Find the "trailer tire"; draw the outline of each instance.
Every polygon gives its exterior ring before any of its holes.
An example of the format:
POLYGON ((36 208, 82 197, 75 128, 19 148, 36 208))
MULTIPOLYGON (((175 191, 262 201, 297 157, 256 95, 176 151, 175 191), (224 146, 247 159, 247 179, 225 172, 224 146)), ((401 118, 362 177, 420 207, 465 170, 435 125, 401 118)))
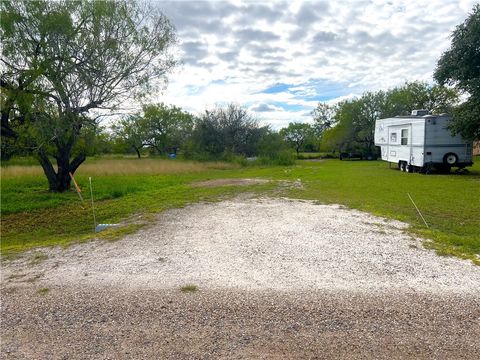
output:
POLYGON ((400 169, 402 172, 406 172, 407 170, 407 163, 405 161, 401 161, 400 164, 400 169))
POLYGON ((448 166, 455 166, 458 162, 458 156, 454 153, 446 153, 443 159, 443 163, 448 166))
POLYGON ((411 173, 415 172, 414 171, 414 166, 410 164, 406 164, 406 172, 411 173))

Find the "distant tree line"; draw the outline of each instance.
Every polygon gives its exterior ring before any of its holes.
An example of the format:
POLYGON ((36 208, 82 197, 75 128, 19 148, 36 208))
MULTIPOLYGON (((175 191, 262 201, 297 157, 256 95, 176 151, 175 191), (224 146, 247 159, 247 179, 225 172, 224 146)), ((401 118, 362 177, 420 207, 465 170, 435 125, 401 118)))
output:
POLYGON ((362 96, 332 105, 321 103, 313 110, 311 123, 291 123, 279 132, 262 125, 246 109, 234 104, 213 108, 195 116, 178 107, 164 104, 144 104, 137 113, 117 118, 109 128, 101 127, 100 119, 118 109, 120 104, 129 99, 141 100, 165 80, 168 73, 177 63, 170 50, 177 40, 174 27, 160 11, 148 3, 131 0, 105 1, 53 1, 3 0, 0 4, 0 34, 2 42, 0 86, 1 144, 2 161, 16 154, 34 156, 42 167, 51 191, 61 192, 70 189, 71 176, 89 155, 114 152, 131 152, 140 158, 145 152, 156 155, 183 153, 186 158, 236 160, 255 157, 259 163, 292 164, 295 152, 320 150, 334 152, 352 150, 375 153, 373 135, 375 119, 408 114, 414 109, 426 109, 439 113, 452 113, 451 131, 471 140, 480 138, 480 5, 475 5, 472 14, 452 33, 452 46, 439 60, 434 76, 438 85, 414 82, 386 91, 366 92, 362 96))
MULTIPOLYGON (((432 86, 421 82, 413 82, 387 91, 367 92, 358 98, 343 101, 331 107, 331 114, 335 114, 328 119, 328 123, 321 134, 320 145, 322 149, 334 152, 339 151, 360 151, 368 155, 375 155, 374 137, 375 123, 376 119, 391 117, 399 115, 410 115, 413 109, 427 109, 437 114, 451 113, 460 96, 456 90, 437 85, 432 86)), ((324 123, 323 119, 316 117, 314 123, 324 123)))
POLYGON ((261 126, 259 122, 247 109, 235 104, 229 104, 223 107, 219 106, 205 111, 199 115, 195 116, 175 106, 171 106, 161 103, 144 105, 142 112, 123 117, 112 125, 110 134, 111 150, 118 152, 134 152, 139 159, 146 151, 151 155, 165 155, 181 153, 185 158, 201 160, 230 160, 235 157, 245 158, 250 157, 261 157, 264 161, 290 163, 294 160, 291 151, 281 137, 268 126, 261 126))

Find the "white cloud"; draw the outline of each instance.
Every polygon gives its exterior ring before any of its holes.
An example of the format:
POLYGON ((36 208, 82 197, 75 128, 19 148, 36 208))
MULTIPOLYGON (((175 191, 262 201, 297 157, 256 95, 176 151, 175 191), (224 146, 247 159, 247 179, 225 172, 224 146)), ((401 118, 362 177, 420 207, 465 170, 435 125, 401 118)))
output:
POLYGON ((362 0, 346 2, 314 1, 274 1, 262 3, 238 1, 177 1, 156 3, 166 14, 177 28, 184 65, 169 77, 169 86, 157 100, 174 104, 196 113, 218 104, 232 102, 247 106, 263 121, 277 128, 291 121, 310 121, 309 112, 320 101, 336 102, 367 90, 385 89, 414 80, 432 81, 432 74, 439 56, 449 47, 451 31, 467 17, 475 2, 471 0, 401 1, 362 0), (273 91, 278 84, 285 84, 279 91, 273 91))

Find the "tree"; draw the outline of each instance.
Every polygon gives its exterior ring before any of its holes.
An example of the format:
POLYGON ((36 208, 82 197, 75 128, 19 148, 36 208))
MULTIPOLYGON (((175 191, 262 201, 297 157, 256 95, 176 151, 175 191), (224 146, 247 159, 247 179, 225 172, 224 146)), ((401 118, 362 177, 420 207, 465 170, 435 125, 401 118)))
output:
POLYGON ((363 94, 361 98, 353 102, 352 105, 356 108, 353 117, 353 123, 355 135, 355 139, 357 143, 362 144, 368 155, 373 154, 374 148, 374 143, 375 121, 383 116, 385 105, 386 94, 382 91, 376 92, 367 92, 363 94))
POLYGON ((223 154, 233 154, 247 156, 251 156, 255 155, 258 142, 267 131, 268 133, 268 127, 261 127, 256 119, 244 108, 234 104, 230 104, 225 107, 218 107, 212 110, 206 110, 196 121, 193 137, 194 146, 196 147, 198 152, 216 156, 223 154))
POLYGON ((193 130, 193 116, 189 113, 184 111, 180 108, 175 106, 167 106, 163 104, 152 104, 143 106, 143 114, 145 135, 144 144, 155 149, 160 153, 169 152, 177 153, 178 148, 185 144, 191 135, 193 130))
POLYGON ((375 151, 374 142, 375 121, 380 118, 385 118, 400 115, 409 115, 413 109, 427 109, 437 113, 451 112, 459 96, 457 91, 440 85, 431 85, 421 82, 410 82, 401 87, 397 87, 387 91, 365 92, 361 97, 343 101, 336 106, 335 119, 335 126, 325 131, 322 137, 321 147, 340 151, 359 150, 371 155, 375 151))
POLYGON ((325 149, 325 148, 333 152, 338 151, 340 152, 346 150, 356 147, 355 138, 357 128, 354 124, 354 119, 359 111, 358 108, 358 102, 355 100, 345 100, 338 104, 337 111, 335 115, 336 125, 333 127, 325 131, 321 140, 321 148, 325 149))
POLYGON ((426 109, 434 113, 447 113, 451 114, 459 97, 458 91, 438 84, 433 85, 423 82, 416 81, 414 82, 408 82, 403 86, 394 88, 387 91, 385 95, 385 102, 383 105, 381 117, 385 118, 400 115, 410 115, 412 110, 417 109, 426 109))
POLYGON ((452 85, 469 96, 467 100, 453 111, 453 118, 450 124, 450 128, 454 134, 458 133, 467 139, 480 139, 480 30, 480 4, 476 4, 468 18, 453 31, 451 48, 442 55, 439 60, 433 77, 441 84, 447 84, 452 85))
POLYGON ((176 39, 173 27, 165 16, 158 10, 131 0, 109 1, 36 1, 1 1, 2 72, 1 77, 1 136, 20 139, 38 159, 48 180, 50 191, 66 191, 70 186, 70 172, 74 173, 86 157, 84 149, 77 145, 85 127, 95 126, 102 111, 113 109, 127 99, 136 98, 151 90, 157 81, 165 78, 166 73, 176 64, 168 51, 176 39), (53 165, 50 156, 56 160, 57 170, 53 165))
POLYGON ((321 136, 325 131, 333 127, 336 123, 335 116, 337 109, 337 105, 330 105, 326 103, 319 102, 316 108, 313 110, 311 114, 313 118, 314 122, 313 127, 317 136, 318 137, 322 137, 321 136))
POLYGON ((141 156, 140 150, 147 145, 146 140, 146 127, 144 118, 139 114, 135 114, 133 115, 129 115, 120 119, 117 123, 112 125, 112 129, 115 139, 126 145, 128 149, 129 148, 133 149, 137 155, 140 160, 141 156))
POLYGON ((300 123, 289 123, 288 127, 284 128, 280 130, 280 134, 286 142, 290 144, 295 150, 298 155, 302 146, 306 143, 307 139, 313 135, 313 129, 311 125, 306 123, 300 123))

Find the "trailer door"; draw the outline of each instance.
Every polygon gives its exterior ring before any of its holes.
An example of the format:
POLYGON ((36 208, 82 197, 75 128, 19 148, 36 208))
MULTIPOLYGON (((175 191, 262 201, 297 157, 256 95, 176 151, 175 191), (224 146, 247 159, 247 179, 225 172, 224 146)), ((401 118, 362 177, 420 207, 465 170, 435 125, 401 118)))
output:
POLYGON ((387 157, 387 161, 397 163, 398 161, 398 156, 397 151, 399 140, 399 132, 397 127, 393 126, 389 126, 388 128, 387 157))
POLYGON ((403 126, 400 133, 401 135, 401 140, 400 138, 402 148, 404 156, 408 156, 408 160, 406 161, 410 164, 413 163, 412 155, 412 128, 410 123, 409 125, 403 126))

